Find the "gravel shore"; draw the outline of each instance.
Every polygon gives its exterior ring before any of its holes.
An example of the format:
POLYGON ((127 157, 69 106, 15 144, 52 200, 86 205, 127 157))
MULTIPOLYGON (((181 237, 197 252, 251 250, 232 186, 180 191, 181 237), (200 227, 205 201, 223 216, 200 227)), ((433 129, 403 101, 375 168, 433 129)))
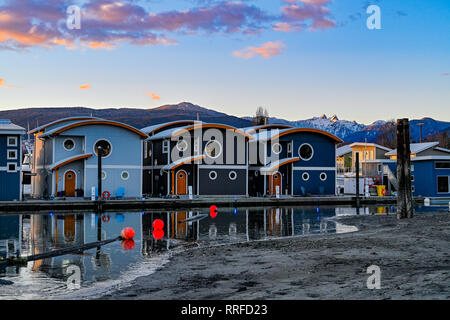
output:
POLYGON ((392 215, 354 216, 338 218, 341 223, 358 227, 359 231, 353 233, 325 235, 255 242, 190 250, 174 255, 169 263, 152 275, 138 278, 130 286, 103 297, 101 299, 244 299, 450 299, 450 214, 445 212, 419 213, 411 220, 398 220, 392 215), (371 264, 381 267, 381 289, 369 290, 366 284, 368 278, 367 269, 371 264))

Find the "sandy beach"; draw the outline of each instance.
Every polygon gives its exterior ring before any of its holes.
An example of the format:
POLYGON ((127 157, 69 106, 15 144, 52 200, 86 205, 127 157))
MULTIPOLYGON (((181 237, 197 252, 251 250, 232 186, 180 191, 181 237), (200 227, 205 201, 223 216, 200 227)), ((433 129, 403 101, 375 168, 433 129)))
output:
POLYGON ((450 214, 446 212, 419 213, 412 219, 399 221, 393 215, 351 216, 338 218, 341 223, 358 227, 359 231, 345 234, 336 234, 253 242, 242 244, 189 250, 174 255, 169 263, 152 275, 138 278, 130 286, 103 297, 101 299, 288 299, 450 299, 450 214), (368 290, 367 285, 368 274, 366 269, 372 265, 378 265, 381 270, 381 289, 368 290))

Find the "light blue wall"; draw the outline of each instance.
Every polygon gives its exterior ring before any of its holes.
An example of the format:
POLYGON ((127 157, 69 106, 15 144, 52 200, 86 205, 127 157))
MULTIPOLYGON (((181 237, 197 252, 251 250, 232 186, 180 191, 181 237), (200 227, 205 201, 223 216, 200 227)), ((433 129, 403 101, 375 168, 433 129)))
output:
MULTIPOLYGON (((55 137, 53 140, 55 144, 55 154, 54 161, 57 162, 61 160, 66 159, 73 156, 79 155, 85 153, 84 150, 84 137, 76 136, 69 136, 66 134, 55 137), (69 138, 72 139, 75 143, 75 145, 73 149, 69 151, 65 149, 63 145, 65 140, 69 138)), ((92 151, 91 151, 87 153, 92 153, 92 151)))

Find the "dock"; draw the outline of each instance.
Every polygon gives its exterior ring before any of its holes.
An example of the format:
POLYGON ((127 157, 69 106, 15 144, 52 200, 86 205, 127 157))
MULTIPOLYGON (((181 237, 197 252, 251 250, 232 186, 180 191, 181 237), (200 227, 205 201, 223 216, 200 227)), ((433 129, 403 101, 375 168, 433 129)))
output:
MULTIPOLYGON (((297 197, 285 196, 280 198, 272 197, 206 197, 190 199, 186 198, 177 199, 171 198, 154 198, 138 200, 137 199, 93 201, 89 200, 40 200, 12 201, 0 202, 0 214, 13 213, 26 213, 55 212, 88 211, 92 212, 101 211, 148 210, 165 210, 194 209, 209 208, 212 204, 220 208, 260 207, 313 206, 356 206, 357 200, 356 196, 331 196, 297 197)), ((398 200, 394 197, 388 197, 371 196, 360 198, 360 206, 373 205, 395 205, 398 200)), ((424 198, 414 198, 415 204, 423 204, 424 198)))

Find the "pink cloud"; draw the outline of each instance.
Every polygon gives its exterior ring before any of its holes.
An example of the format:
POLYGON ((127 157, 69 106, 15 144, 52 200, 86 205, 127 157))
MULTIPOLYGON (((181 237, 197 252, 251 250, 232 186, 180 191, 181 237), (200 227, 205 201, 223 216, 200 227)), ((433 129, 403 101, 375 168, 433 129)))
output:
POLYGON ((274 42, 265 42, 262 46, 258 47, 248 47, 244 49, 233 52, 233 55, 239 58, 247 59, 252 58, 258 55, 264 58, 270 58, 281 53, 286 47, 283 42, 279 41, 274 42))
POLYGON ((5 80, 1 78, 0 79, 0 88, 13 88, 16 87, 5 83, 5 80))
POLYGON ((149 96, 152 98, 150 99, 156 100, 160 100, 160 96, 159 95, 155 93, 151 93, 150 91, 146 91, 144 94, 149 96))

